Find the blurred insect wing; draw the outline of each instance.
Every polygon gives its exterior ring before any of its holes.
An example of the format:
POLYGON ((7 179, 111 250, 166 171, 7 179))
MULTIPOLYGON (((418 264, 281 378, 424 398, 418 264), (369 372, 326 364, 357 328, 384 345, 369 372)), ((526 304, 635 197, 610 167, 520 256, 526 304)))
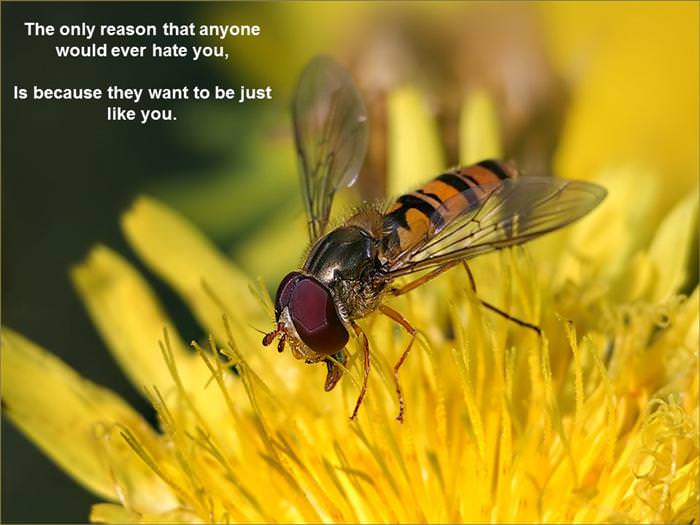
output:
POLYGON ((400 197, 385 219, 384 253, 386 257, 385 266, 389 275, 395 277, 464 260, 510 246, 518 245, 564 226, 582 217, 598 205, 606 195, 606 189, 592 183, 547 177, 516 177, 503 166, 493 161, 486 161, 477 165, 451 171, 441 175, 416 192, 400 197))
POLYGON ((292 109, 296 147, 298 155, 302 193, 308 221, 310 240, 314 241, 324 232, 327 225, 334 196, 338 189, 352 185, 358 176, 366 154, 368 139, 367 114, 362 100, 349 74, 345 69, 328 57, 320 56, 310 61, 301 74, 294 96, 292 109))

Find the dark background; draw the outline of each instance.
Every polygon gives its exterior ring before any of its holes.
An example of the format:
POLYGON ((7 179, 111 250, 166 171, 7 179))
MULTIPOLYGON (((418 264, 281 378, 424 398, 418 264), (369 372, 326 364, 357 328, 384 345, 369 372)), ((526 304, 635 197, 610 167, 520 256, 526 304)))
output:
MULTIPOLYGON (((151 419, 150 409, 114 363, 89 320, 67 276, 70 266, 80 261, 94 242, 103 242, 125 255, 148 275, 129 250, 119 230, 117 218, 143 186, 186 171, 206 170, 216 165, 219 159, 190 151, 177 130, 181 123, 154 123, 144 126, 134 122, 107 122, 105 101, 62 103, 12 99, 12 86, 75 87, 102 87, 114 84, 130 87, 170 87, 214 84, 218 78, 212 62, 105 59, 57 59, 52 46, 67 39, 27 37, 23 22, 34 21, 45 24, 110 23, 188 23, 197 20, 197 5, 180 3, 107 3, 103 4, 65 3, 2 3, 2 323, 23 334, 64 360, 81 374, 114 390, 151 419)), ((90 507, 98 498, 83 490, 48 460, 3 417, 2 428, 2 522, 87 522, 90 507)), ((196 330, 194 322, 172 292, 149 276, 161 299, 184 334, 196 330)))

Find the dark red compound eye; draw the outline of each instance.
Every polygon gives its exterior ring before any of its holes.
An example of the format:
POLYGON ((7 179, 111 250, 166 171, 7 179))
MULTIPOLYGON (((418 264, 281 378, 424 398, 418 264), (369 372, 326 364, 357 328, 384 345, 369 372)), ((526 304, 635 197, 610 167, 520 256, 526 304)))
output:
POLYGON ((294 288, 299 280, 304 278, 304 275, 299 272, 290 272, 279 284, 275 300, 275 312, 277 321, 279 321, 279 316, 285 307, 289 306, 294 288))
POLYGON ((289 307, 289 313, 298 334, 301 339, 309 348, 318 353, 326 355, 330 355, 337 352, 343 348, 349 339, 349 335, 337 313, 333 299, 329 291, 315 279, 295 272, 287 276, 280 285, 276 300, 276 308, 278 316, 285 307, 289 307))

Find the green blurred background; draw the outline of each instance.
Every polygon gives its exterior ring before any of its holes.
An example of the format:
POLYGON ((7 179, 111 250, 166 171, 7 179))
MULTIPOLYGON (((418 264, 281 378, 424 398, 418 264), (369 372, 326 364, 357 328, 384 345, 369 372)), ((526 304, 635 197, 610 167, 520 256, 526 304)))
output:
MULTIPOLYGON (((177 209, 200 227, 251 276, 261 275, 270 288, 297 262, 304 248, 304 232, 287 107, 298 71, 318 51, 333 55, 350 68, 369 106, 371 134, 369 156, 358 188, 367 199, 398 191, 419 181, 388 182, 386 173, 418 173, 423 180, 457 162, 464 101, 468 94, 483 93, 497 111, 503 158, 516 160, 529 173, 553 173, 572 178, 592 178, 603 169, 623 165, 642 169, 660 180, 656 211, 660 217, 682 196, 697 189, 698 162, 698 4, 693 2, 479 4, 317 3, 2 3, 2 322, 55 353, 83 375, 115 390, 150 418, 151 410, 111 360, 73 291, 66 272, 98 241, 124 254, 148 277, 186 340, 200 337, 201 331, 176 295, 154 278, 130 252, 119 230, 118 217, 138 193, 148 193, 177 209), (47 24, 104 23, 257 23, 264 29, 261 38, 228 41, 229 61, 59 60, 52 56, 51 40, 26 38, 22 24, 29 20, 47 24), (193 101, 175 104, 178 122, 148 124, 106 122, 103 103, 64 103, 15 101, 10 98, 14 85, 68 87, 119 85, 145 87, 272 85, 274 101, 249 104, 193 101), (392 156, 392 141, 416 143, 416 155, 409 159, 392 156), (431 141, 430 155, 421 155, 420 145, 431 141)), ((3 419, 2 436, 2 522, 83 522, 96 498, 79 488, 3 419)))

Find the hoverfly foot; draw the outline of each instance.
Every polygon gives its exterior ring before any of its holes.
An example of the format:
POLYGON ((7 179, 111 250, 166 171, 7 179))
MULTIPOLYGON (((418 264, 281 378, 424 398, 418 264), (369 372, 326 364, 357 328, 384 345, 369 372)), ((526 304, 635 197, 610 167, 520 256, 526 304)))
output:
POLYGON ((402 424, 404 423, 404 402, 402 394, 399 389, 398 393, 399 399, 399 411, 395 418, 395 420, 402 424))
POLYGON ((281 352, 280 345, 281 345, 283 350, 284 345, 284 341, 286 334, 283 329, 283 324, 279 322, 275 330, 264 335, 262 342, 263 346, 269 346, 280 333, 282 337, 278 346, 278 351, 281 352))

